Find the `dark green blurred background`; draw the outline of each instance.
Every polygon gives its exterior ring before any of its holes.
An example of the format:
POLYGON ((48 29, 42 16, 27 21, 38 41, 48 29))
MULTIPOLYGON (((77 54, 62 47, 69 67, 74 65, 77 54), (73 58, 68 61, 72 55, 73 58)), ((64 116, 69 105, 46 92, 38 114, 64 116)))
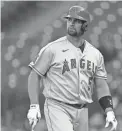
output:
MULTIPOLYGON (((66 34, 66 23, 62 17, 66 14, 70 6, 75 5, 80 5, 88 9, 89 13, 90 11, 92 21, 89 29, 83 37, 101 51, 104 56, 106 69, 108 73, 108 83, 112 94, 115 111, 117 118, 119 124, 118 125, 117 131, 122 131, 122 2, 120 1, 81 1, 30 1, 2 1, 1 4, 1 131, 30 131, 30 127, 27 120, 26 115, 29 108, 29 100, 27 90, 27 83, 29 72, 28 65, 34 58, 40 49, 48 43, 61 37, 66 34)), ((97 102, 95 94, 93 94, 94 103, 89 106, 89 121, 90 131, 107 131, 109 130, 104 128, 105 123, 105 119, 102 110, 97 102)), ((36 128, 36 131, 47 131, 45 120, 43 113, 44 96, 40 94, 40 106, 42 113, 42 119, 36 128)))

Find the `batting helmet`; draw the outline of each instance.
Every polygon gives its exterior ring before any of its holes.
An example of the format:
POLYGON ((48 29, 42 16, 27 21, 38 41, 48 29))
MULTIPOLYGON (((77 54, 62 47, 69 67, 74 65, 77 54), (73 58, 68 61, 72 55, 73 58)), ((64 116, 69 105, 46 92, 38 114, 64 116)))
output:
POLYGON ((84 9, 83 7, 79 6, 72 6, 69 10, 68 15, 63 18, 67 18, 65 19, 70 18, 75 18, 89 23, 91 20, 90 21, 90 16, 89 12, 84 9))

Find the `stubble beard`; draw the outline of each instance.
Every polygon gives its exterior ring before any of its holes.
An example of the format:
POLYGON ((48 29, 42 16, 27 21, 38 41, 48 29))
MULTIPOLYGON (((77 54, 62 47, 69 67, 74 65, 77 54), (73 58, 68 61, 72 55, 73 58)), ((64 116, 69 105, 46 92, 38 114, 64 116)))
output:
POLYGON ((73 37, 79 37, 83 35, 84 33, 83 32, 79 32, 79 34, 76 30, 72 30, 72 32, 69 28, 67 31, 68 35, 69 35, 73 37))
POLYGON ((67 32, 70 36, 74 36, 74 37, 78 36, 77 32, 75 31, 76 30, 72 31, 69 29, 68 28, 67 32))

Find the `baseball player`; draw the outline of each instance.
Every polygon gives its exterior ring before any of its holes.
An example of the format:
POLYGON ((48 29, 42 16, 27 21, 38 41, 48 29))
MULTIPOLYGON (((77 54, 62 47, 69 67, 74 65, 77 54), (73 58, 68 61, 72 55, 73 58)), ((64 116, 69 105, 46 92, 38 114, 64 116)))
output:
POLYGON ((98 100, 106 115, 106 123, 105 127, 111 126, 111 131, 116 130, 117 126, 117 121, 113 109, 112 98, 106 81, 107 77, 107 74, 105 69, 103 56, 98 49, 97 49, 88 42, 82 38, 83 34, 87 29, 90 22, 90 16, 88 12, 82 7, 78 6, 72 6, 69 10, 68 15, 64 17, 67 21, 67 35, 59 39, 48 44, 40 50, 37 58, 32 62, 29 65, 32 69, 28 78, 28 92, 30 100, 30 108, 27 115, 29 122, 33 130, 41 117, 41 115, 38 98, 39 94, 38 90, 40 86, 40 82, 44 87, 43 93, 46 99, 45 100, 44 109, 45 117, 48 129, 48 131, 88 131, 88 109, 87 104, 93 102, 92 98, 93 88, 95 84, 95 89, 97 93, 98 100))

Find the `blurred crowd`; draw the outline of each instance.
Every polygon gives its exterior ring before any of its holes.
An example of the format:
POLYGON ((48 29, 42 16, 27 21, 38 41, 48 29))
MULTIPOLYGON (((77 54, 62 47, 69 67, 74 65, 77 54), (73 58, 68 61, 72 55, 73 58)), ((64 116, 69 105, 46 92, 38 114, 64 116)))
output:
MULTIPOLYGON (((84 36, 84 38, 101 51, 104 56, 105 64, 108 75, 107 83, 108 82, 113 99, 114 108, 118 122, 117 131, 122 131, 122 2, 120 1, 66 1, 49 1, 32 1, 28 2, 16 1, 2 1, 1 6, 1 71, 1 131, 31 131, 26 115, 29 108, 29 99, 27 91, 27 83, 29 72, 28 64, 33 60, 41 48, 48 43, 61 37, 65 35, 66 31, 66 23, 62 17, 67 13, 68 8, 73 5, 80 5, 86 8, 90 12, 91 18, 91 23, 88 30, 84 36)), ((105 122, 105 118, 104 113, 100 107, 97 101, 95 93, 93 95, 94 103, 89 105, 89 123, 90 131, 107 131, 109 130, 104 128, 105 122)), ((43 112, 44 96, 40 93, 40 106, 42 114, 42 118, 36 127, 35 131, 47 131, 47 128, 43 112)))

